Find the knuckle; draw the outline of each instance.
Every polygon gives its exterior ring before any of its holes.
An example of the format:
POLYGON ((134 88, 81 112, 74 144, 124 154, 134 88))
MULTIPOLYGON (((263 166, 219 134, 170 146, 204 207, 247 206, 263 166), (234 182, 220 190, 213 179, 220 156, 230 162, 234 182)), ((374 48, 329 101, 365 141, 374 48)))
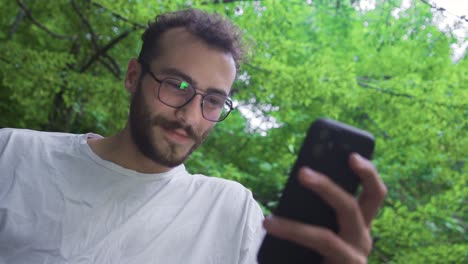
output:
POLYGON ((368 256, 371 252, 373 247, 373 243, 371 235, 368 233, 367 232, 363 239, 363 251, 365 254, 365 256, 368 256))
POLYGON ((321 173, 317 173, 314 179, 314 180, 316 183, 318 185, 322 187, 328 187, 331 183, 332 182, 330 178, 327 176, 321 173))
POLYGON ((369 171, 370 171, 375 174, 378 174, 377 169, 373 163, 369 161, 368 163, 368 167, 369 171))
POLYGON ((331 248, 335 246, 336 244, 336 234, 332 231, 328 229, 324 229, 322 233, 321 231, 320 238, 320 240, 324 247, 329 248, 331 248))
POLYGON ((381 201, 382 200, 386 197, 388 193, 388 189, 384 183, 382 182, 381 182, 378 187, 378 197, 381 201))
POLYGON ((376 170, 374 164, 370 161, 366 159, 365 159, 358 163, 356 165, 356 169, 357 169, 363 172, 368 171, 372 171, 376 170))
POLYGON ((386 185, 382 182, 381 186, 382 190, 382 192, 383 196, 387 196, 388 192, 388 189, 386 185))
POLYGON ((343 209, 344 210, 346 214, 350 215, 359 213, 360 211, 360 207, 358 203, 355 199, 350 199, 345 205, 343 209))
POLYGON ((367 257, 360 255, 356 256, 355 256, 354 260, 350 263, 363 264, 367 264, 367 257))

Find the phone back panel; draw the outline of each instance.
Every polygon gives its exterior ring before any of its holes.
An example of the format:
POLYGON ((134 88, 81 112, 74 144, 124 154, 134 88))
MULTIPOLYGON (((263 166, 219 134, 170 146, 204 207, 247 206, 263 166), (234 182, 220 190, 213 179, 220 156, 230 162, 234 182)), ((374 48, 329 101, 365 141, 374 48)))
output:
MULTIPOLYGON (((329 119, 318 119, 311 126, 299 152, 298 158, 293 167, 277 208, 273 214, 293 219, 309 224, 322 226, 338 232, 338 228, 334 211, 320 198, 310 190, 300 185, 297 178, 299 169, 303 166, 307 166, 330 177, 333 181, 350 193, 355 194, 360 181, 357 175, 351 171, 348 164, 349 156, 353 151, 370 160, 374 149, 374 138, 370 133, 329 119)), ((322 257, 315 252, 287 241, 267 235, 264 240, 258 255, 258 261, 262 264, 267 263, 271 264, 278 263, 321 263, 322 257)))

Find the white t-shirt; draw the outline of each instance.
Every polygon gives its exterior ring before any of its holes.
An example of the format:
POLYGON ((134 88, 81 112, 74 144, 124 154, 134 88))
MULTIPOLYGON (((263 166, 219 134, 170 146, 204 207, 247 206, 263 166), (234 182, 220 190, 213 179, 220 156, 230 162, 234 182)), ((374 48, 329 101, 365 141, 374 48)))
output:
POLYGON ((261 209, 253 198, 251 192, 236 182, 199 175, 190 175, 182 164, 166 173, 152 174, 142 174, 101 159, 87 145, 87 137, 100 137, 93 134, 78 135, 61 133, 51 133, 13 129, 0 129, 0 264, 47 263, 133 263, 137 264, 150 263, 198 263, 202 264, 217 263, 256 263, 256 254, 264 234, 261 224, 263 216, 261 209))

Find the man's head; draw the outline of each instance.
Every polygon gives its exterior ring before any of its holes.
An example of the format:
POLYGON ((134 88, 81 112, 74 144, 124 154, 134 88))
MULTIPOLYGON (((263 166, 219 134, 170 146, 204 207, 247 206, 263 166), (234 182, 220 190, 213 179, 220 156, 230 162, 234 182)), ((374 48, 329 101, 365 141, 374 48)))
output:
POLYGON ((143 45, 138 61, 133 59, 129 62, 125 85, 127 89, 132 95, 128 128, 133 141, 141 153, 155 162, 169 168, 176 166, 184 162, 188 157, 202 142, 214 126, 212 110, 209 106, 219 102, 225 106, 224 99, 228 96, 235 78, 241 54, 240 36, 235 26, 218 16, 195 10, 189 10, 164 14, 156 18, 155 22, 151 23, 143 35, 143 45), (185 90, 198 93, 185 104, 176 104, 178 97, 185 90), (172 83, 179 84, 180 89, 176 89, 174 94, 168 90, 172 83), (208 94, 216 94, 216 96, 205 96, 208 94), (215 100, 222 97, 223 101, 215 100))
POLYGON ((242 36, 238 28, 228 20, 219 15, 207 13, 196 9, 189 9, 169 13, 165 13, 156 17, 155 21, 149 23, 149 26, 142 36, 143 44, 138 59, 140 61, 149 62, 165 52, 160 43, 161 36, 170 29, 179 28, 184 28, 189 32, 205 42, 205 43, 226 53, 230 53, 234 60, 237 71, 244 54, 242 43, 242 36))

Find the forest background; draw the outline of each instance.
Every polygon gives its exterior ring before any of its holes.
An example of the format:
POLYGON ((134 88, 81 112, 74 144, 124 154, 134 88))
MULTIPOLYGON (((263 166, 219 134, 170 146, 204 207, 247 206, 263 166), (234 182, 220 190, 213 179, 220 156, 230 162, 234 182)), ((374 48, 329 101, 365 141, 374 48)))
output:
POLYGON ((233 88, 237 109, 226 120, 219 124, 207 141, 192 157, 187 164, 189 171, 238 181, 250 188, 266 213, 274 208, 308 126, 317 117, 333 118, 372 132, 378 140, 373 160, 389 190, 388 198, 373 225, 372 235, 377 239, 370 263, 468 263, 467 210, 467 175, 468 59, 466 52, 454 56, 453 48, 467 43, 467 34, 461 37, 454 32, 468 29, 467 17, 456 17, 456 22, 444 30, 437 25, 437 19, 451 14, 429 1, 378 0, 374 1, 315 0, 265 1, 204 0, 145 1, 139 0, 60 0, 54 1, 10 0, 0 3, 0 126, 78 133, 94 132, 109 136, 123 127, 128 112, 129 96, 122 85, 128 59, 137 56, 141 44, 140 37, 147 22, 162 12, 190 7, 221 13, 228 17, 242 29, 249 49, 249 61, 243 64, 233 88))

